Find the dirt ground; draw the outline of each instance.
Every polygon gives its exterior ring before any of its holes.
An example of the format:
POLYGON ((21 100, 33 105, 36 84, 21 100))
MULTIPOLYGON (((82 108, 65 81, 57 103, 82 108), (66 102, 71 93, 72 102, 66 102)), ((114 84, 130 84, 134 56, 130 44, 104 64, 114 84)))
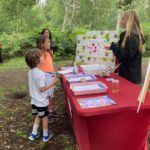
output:
POLYGON ((27 84, 27 69, 22 70, 21 68, 16 70, 11 70, 4 72, 0 72, 0 91, 1 89, 0 96, 0 150, 41 150, 73 150, 77 149, 74 135, 67 115, 64 108, 64 99, 63 90, 61 86, 59 80, 55 91, 55 95, 54 99, 55 105, 55 112, 58 114, 50 118, 50 122, 53 121, 53 122, 49 124, 49 128, 54 131, 54 138, 47 143, 42 143, 40 138, 33 142, 28 140, 28 136, 32 129, 33 119, 31 112, 30 99, 28 95, 27 84))
MULTIPOLYGON (((55 95, 54 99, 55 105, 55 112, 58 114, 49 120, 54 122, 49 124, 49 128, 54 131, 54 138, 47 143, 42 143, 40 138, 33 142, 28 140, 28 136, 32 129, 33 119, 31 112, 30 99, 28 95, 27 82, 27 69, 16 69, 18 70, 13 69, 5 72, 0 72, 0 128, 0 150, 56 150, 78 150, 72 128, 70 124, 69 119, 65 111, 64 104, 65 101, 64 98, 63 90, 59 81, 55 90, 55 95)), ((143 66, 143 78, 144 80, 146 66, 143 66)))

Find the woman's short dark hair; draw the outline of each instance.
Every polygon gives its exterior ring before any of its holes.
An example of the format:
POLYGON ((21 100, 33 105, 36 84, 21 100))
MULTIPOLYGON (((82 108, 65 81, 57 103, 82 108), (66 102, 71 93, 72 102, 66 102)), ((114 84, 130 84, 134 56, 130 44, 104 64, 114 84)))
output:
POLYGON ((29 51, 28 50, 25 54, 25 60, 27 65, 32 69, 36 67, 37 67, 37 66, 40 62, 40 57, 44 54, 43 51, 37 48, 33 49, 29 51))

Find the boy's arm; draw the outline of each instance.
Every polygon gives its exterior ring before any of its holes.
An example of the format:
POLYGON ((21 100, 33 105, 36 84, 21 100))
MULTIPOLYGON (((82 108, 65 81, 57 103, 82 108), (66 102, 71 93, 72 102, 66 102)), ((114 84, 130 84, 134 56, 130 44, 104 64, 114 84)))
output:
POLYGON ((56 78, 54 79, 53 79, 52 83, 46 86, 41 87, 39 88, 40 92, 44 92, 56 84, 57 80, 56 78))

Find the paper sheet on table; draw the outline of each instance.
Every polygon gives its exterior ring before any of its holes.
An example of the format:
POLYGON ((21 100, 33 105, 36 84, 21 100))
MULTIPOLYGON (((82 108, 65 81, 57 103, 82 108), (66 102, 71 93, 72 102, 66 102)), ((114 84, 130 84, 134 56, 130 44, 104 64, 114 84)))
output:
POLYGON ((73 72, 73 69, 65 69, 67 70, 58 71, 59 74, 65 74, 73 72))
POLYGON ((62 70, 74 69, 74 67, 72 66, 67 66, 65 67, 61 67, 61 71, 62 70))
POLYGON ((76 77, 68 79, 69 82, 75 82, 79 81, 83 78, 87 80, 91 80, 94 79, 90 76, 85 76, 87 77, 76 77))
POLYGON ((106 66, 104 65, 95 64, 91 64, 89 65, 81 65, 81 67, 85 70, 101 70, 106 69, 106 66))
POLYGON ((99 87, 96 83, 96 85, 87 85, 75 86, 73 87, 73 91, 77 91, 75 92, 80 91, 94 90, 100 89, 100 85, 99 87))

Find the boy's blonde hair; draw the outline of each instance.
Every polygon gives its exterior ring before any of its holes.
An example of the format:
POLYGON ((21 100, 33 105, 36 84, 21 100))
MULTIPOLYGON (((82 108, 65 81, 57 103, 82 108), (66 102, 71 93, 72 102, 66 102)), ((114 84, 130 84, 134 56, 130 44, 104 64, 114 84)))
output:
POLYGON ((142 40, 143 33, 140 22, 140 19, 136 12, 133 10, 129 10, 124 12, 124 16, 127 17, 127 21, 126 30, 125 36, 122 43, 121 47, 124 48, 125 46, 126 41, 129 36, 130 36, 131 32, 136 32, 138 34, 139 38, 139 50, 142 51, 143 51, 143 38, 142 40))

